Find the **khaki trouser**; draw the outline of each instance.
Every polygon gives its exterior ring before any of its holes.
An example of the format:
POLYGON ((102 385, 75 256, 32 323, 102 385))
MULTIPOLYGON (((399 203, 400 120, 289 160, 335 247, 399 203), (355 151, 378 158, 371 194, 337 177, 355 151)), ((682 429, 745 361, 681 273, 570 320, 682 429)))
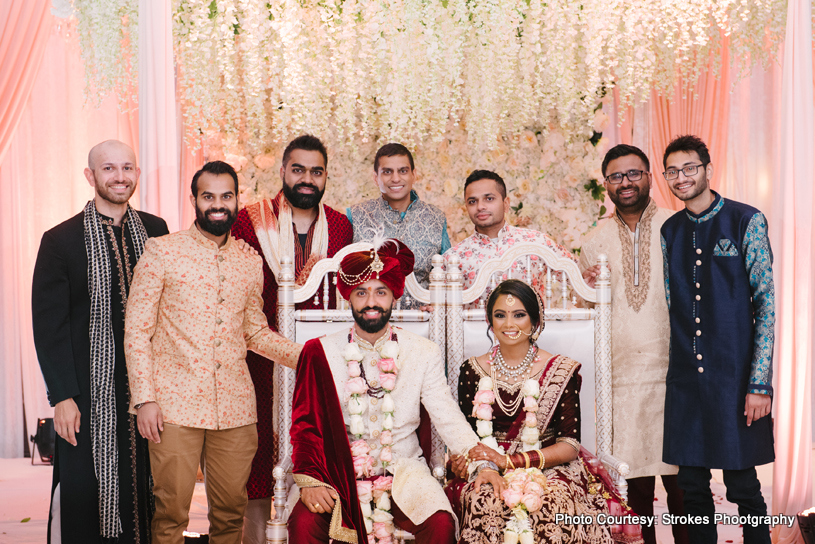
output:
POLYGON ((181 544, 184 540, 182 534, 188 524, 190 506, 194 490, 198 465, 203 468, 207 500, 209 508, 210 540, 211 544, 240 544, 244 512, 247 502, 246 485, 257 446, 257 433, 255 424, 224 430, 211 430, 186 427, 165 423, 159 444, 149 443, 150 459, 153 478, 156 509, 152 524, 153 544, 181 544))

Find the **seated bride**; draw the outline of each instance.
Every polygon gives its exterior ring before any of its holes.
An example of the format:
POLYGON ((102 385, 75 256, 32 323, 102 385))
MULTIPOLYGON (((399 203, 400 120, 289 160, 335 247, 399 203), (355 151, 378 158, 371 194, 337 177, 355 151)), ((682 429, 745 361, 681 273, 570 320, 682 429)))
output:
POLYGON ((460 407, 483 442, 492 448, 488 458, 503 473, 506 486, 499 489, 465 482, 467 456, 453 456, 452 469, 458 477, 447 484, 446 492, 461 521, 461 543, 476 544, 515 543, 585 543, 642 542, 639 525, 620 525, 631 512, 621 500, 598 460, 580 446, 579 363, 565 356, 551 354, 537 347, 536 341, 544 326, 542 301, 526 283, 510 279, 498 285, 489 297, 486 310, 491 331, 498 343, 489 353, 464 361, 458 386, 460 407))

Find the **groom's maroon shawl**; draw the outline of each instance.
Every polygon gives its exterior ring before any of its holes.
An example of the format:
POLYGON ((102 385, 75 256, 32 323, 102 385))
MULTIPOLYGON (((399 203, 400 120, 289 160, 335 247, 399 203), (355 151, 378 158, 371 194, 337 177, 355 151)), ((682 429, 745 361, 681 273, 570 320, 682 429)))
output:
POLYGON ((368 543, 357 492, 355 472, 341 407, 334 381, 323 347, 318 338, 306 342, 300 356, 296 372, 296 381, 293 399, 291 436, 293 469, 294 474, 310 477, 332 487, 340 496, 343 529, 355 532, 359 544, 368 543))

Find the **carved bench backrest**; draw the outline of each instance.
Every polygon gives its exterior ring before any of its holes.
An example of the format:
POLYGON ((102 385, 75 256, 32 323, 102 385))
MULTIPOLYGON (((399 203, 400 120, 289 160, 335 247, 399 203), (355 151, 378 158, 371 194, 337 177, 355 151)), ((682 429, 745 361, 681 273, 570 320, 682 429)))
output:
POLYGON ((578 267, 573 261, 556 255, 551 249, 539 245, 518 244, 499 258, 484 262, 470 287, 464 289, 458 258, 453 254, 446 264, 447 336, 448 380, 456 397, 461 364, 471 356, 486 353, 492 344, 486 334, 487 326, 484 306, 488 295, 500 281, 511 278, 537 284, 544 300, 546 328, 538 341, 539 346, 549 352, 569 356, 582 364, 581 413, 582 442, 591 452, 611 453, 611 426, 610 275, 605 255, 597 259, 602 269, 594 290, 585 283, 578 267), (577 297, 595 306, 591 308, 573 307, 577 297))
MULTIPOLYGON (((336 273, 343 258, 350 253, 371 250, 371 244, 362 242, 350 245, 344 248, 333 257, 321 260, 315 264, 304 284, 300 286, 295 285, 292 260, 284 256, 281 266, 278 294, 278 321, 280 334, 301 344, 311 339, 349 328, 353 323, 351 312, 346 302, 336 293, 338 309, 329 308, 330 293, 336 290, 336 273), (295 309, 296 305, 312 298, 322 309, 295 309)), ((391 322, 409 331, 437 342, 444 351, 445 341, 444 275, 441 256, 436 255, 433 260, 434 267, 430 275, 430 285, 428 289, 421 288, 412 273, 406 280, 406 293, 423 304, 435 308, 431 313, 418 310, 404 310, 397 306, 392 313, 391 322)), ((277 365, 275 369, 274 427, 278 437, 280 461, 291 454, 289 434, 291 422, 291 406, 294 389, 295 376, 293 370, 277 365)), ((434 443, 438 442, 434 431, 434 443)))

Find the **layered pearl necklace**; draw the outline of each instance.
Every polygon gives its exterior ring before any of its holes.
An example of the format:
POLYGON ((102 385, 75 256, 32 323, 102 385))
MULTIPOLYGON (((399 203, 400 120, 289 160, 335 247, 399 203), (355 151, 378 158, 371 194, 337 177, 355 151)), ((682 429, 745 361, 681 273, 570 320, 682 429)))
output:
POLYGON ((518 365, 510 366, 504 359, 500 346, 496 346, 492 351, 492 356, 490 360, 491 367, 499 371, 508 378, 516 378, 522 375, 531 369, 533 361, 537 352, 537 347, 533 344, 531 344, 523 360, 518 365))
POLYGON ((396 362, 399 351, 396 337, 391 328, 386 333, 389 338, 378 350, 380 357, 377 363, 380 373, 378 387, 371 387, 364 375, 364 371, 361 364, 364 354, 355 340, 353 327, 349 335, 349 343, 342 356, 347 360, 349 378, 346 384, 346 392, 350 417, 350 431, 355 439, 351 444, 351 448, 360 504, 370 543, 372 540, 390 544, 395 529, 389 496, 392 486, 392 477, 383 475, 372 481, 364 479, 371 476, 375 460, 370 454, 371 448, 363 438, 365 431, 364 419, 362 415, 370 402, 368 397, 382 398, 382 428, 379 434, 379 440, 381 447, 379 458, 384 470, 393 462, 392 448, 395 405, 391 393, 395 388, 398 369, 396 362))

